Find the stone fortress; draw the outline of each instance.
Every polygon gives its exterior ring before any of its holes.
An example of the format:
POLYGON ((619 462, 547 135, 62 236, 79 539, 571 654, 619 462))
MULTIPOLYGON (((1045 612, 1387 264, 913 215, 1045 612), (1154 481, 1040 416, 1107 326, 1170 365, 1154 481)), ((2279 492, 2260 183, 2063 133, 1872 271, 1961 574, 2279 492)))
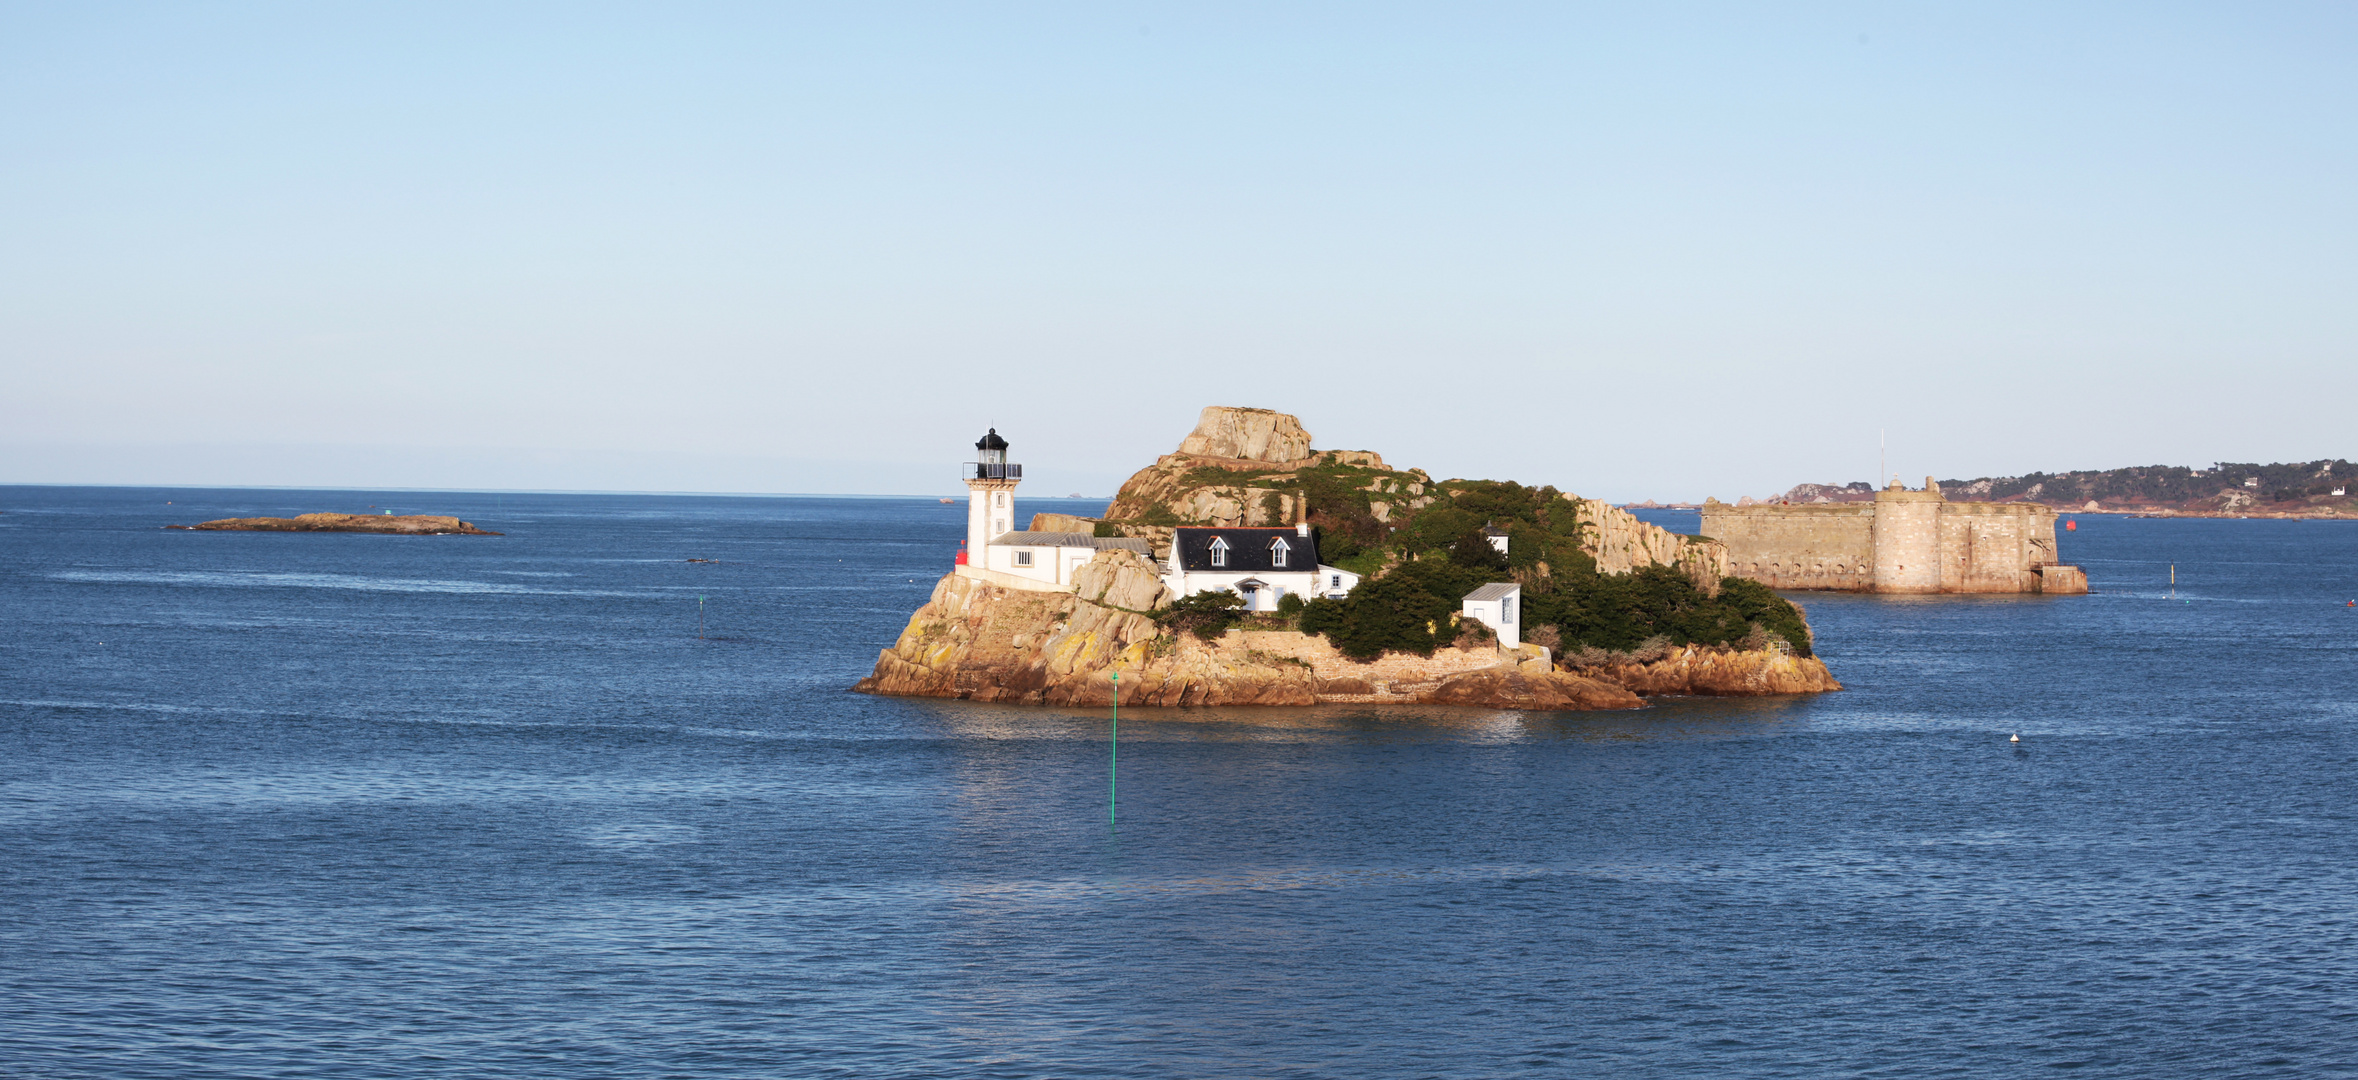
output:
POLYGON ((2036 503, 1948 502, 1930 476, 1922 490, 1907 490, 1895 480, 1870 503, 1730 505, 1711 498, 1702 508, 1701 533, 1727 546, 1731 572, 1782 590, 1840 590, 1900 594, 1985 593, 2083 594, 2089 590, 2081 569, 2058 562, 2055 510, 2036 503))

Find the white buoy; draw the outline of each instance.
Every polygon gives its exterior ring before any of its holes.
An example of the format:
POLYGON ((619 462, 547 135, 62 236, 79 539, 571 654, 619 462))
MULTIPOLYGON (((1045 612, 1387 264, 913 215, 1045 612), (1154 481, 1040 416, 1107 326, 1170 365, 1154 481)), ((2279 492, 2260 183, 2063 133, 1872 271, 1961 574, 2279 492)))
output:
POLYGON ((2019 734, 2010 735, 2010 742, 2015 743, 2019 743, 2021 740, 2019 734))

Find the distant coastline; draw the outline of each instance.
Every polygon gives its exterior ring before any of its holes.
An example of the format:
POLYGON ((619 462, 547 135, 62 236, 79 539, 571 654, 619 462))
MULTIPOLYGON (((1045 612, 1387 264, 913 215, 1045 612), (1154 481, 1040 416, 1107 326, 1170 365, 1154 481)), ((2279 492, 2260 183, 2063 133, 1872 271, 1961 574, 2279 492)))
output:
MULTIPOLYGON (((2339 458, 2299 463, 2218 463, 2204 469, 2158 465, 2099 470, 1938 481, 1950 502, 2039 502, 2068 514, 2110 514, 2153 517, 2304 519, 2358 518, 2358 498, 2349 494, 2358 466, 2339 458)), ((1876 494, 1870 484, 1855 482, 1843 485, 1805 483, 1765 499, 1742 498, 1735 505, 1872 502, 1876 494)))

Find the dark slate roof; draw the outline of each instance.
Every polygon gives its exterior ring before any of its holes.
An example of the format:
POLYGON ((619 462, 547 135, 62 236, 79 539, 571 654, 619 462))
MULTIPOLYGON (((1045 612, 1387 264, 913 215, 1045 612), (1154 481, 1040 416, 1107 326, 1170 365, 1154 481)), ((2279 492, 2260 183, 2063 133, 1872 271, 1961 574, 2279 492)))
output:
POLYGON ((1131 538, 1102 538, 1087 533, 1012 531, 1003 533, 988 542, 995 546, 1045 546, 1054 547, 1131 550, 1151 557, 1152 546, 1147 540, 1131 538))
POLYGON ((1314 539, 1300 536, 1294 528, 1246 528, 1182 527, 1174 530, 1173 547, 1185 572, 1316 572, 1319 561, 1314 539), (1211 561, 1211 544, 1215 538, 1224 539, 1228 546, 1228 560, 1226 566, 1214 566, 1211 561), (1289 547, 1286 566, 1279 567, 1272 565, 1272 541, 1282 538, 1289 547))

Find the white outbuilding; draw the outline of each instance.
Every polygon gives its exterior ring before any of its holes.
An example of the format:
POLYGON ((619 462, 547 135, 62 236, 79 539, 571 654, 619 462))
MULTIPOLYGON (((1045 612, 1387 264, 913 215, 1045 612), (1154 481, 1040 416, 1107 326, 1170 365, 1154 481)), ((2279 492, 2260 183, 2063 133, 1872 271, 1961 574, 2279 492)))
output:
POLYGON ((1477 619, 1495 632, 1502 648, 1519 647, 1520 585, 1513 583, 1493 583, 1481 586, 1463 597, 1461 615, 1477 619))

